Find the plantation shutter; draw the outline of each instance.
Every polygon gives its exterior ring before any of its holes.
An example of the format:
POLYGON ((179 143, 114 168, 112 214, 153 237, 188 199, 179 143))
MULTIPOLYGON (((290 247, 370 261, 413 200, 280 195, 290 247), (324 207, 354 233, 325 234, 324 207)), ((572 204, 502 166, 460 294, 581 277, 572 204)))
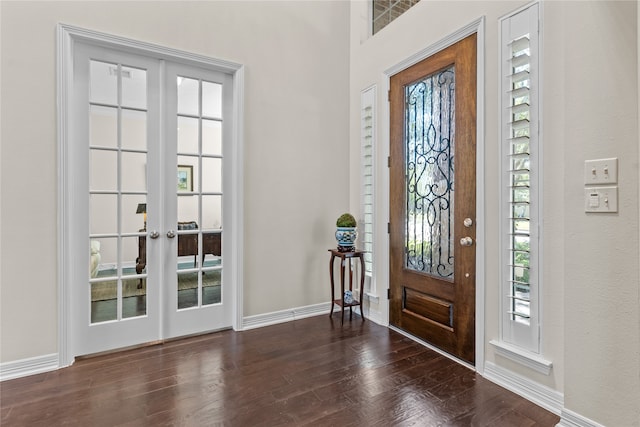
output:
POLYGON ((374 115, 375 87, 372 87, 362 92, 361 97, 361 152, 362 162, 361 169, 362 173, 361 177, 362 183, 362 203, 361 234, 362 249, 366 252, 364 256, 365 264, 365 274, 371 277, 373 270, 373 225, 374 203, 374 176, 373 174, 374 162, 373 150, 374 146, 374 115))
POLYGON ((539 332, 538 328, 539 252, 538 232, 539 220, 539 154, 538 115, 539 108, 538 65, 539 58, 538 37, 538 5, 536 4, 502 21, 501 34, 501 64, 502 72, 501 85, 502 101, 501 110, 502 204, 501 213, 502 247, 503 319, 503 340, 535 352, 539 352, 539 332))

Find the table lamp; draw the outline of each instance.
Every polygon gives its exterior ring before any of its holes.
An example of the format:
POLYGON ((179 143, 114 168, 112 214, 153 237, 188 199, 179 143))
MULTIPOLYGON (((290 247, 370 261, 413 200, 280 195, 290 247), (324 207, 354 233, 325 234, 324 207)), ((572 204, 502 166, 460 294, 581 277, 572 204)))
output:
POLYGON ((146 203, 140 203, 137 205, 136 214, 138 214, 142 213, 144 216, 143 215, 144 223, 144 228, 141 230, 139 231, 146 231, 147 213, 146 207, 146 203))

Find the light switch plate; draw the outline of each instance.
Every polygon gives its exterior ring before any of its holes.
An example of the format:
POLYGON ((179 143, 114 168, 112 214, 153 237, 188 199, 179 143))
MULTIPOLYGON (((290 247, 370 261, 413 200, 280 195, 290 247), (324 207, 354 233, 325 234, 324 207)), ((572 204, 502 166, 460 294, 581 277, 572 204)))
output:
POLYGON ((618 186, 610 186, 608 187, 589 187, 584 189, 584 202, 585 212, 599 213, 618 212, 617 195, 618 186))
POLYGON ((584 167, 584 182, 586 185, 599 184, 617 184, 617 170, 618 158, 608 158, 606 159, 602 159, 586 160, 584 167))

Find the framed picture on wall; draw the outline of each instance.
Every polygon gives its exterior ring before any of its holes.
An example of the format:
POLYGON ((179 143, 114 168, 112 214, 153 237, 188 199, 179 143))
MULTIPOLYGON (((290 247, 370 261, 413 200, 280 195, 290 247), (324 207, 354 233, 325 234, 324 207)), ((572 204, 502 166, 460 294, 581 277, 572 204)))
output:
POLYGON ((178 192, 193 192, 193 165, 178 165, 177 174, 178 181, 177 182, 177 188, 178 192))

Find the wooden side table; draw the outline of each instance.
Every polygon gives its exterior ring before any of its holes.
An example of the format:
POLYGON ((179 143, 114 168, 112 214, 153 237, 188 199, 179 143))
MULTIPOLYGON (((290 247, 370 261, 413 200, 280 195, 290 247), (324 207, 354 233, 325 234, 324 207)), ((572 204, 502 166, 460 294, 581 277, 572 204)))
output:
POLYGON ((329 249, 331 256, 329 264, 331 287, 331 296, 332 302, 331 306, 330 317, 332 316, 335 304, 341 306, 341 323, 344 324, 344 311, 345 307, 349 307, 351 320, 352 316, 352 310, 354 306, 359 306, 363 322, 364 320, 364 314, 362 301, 363 297, 364 279, 365 264, 364 261, 364 251, 341 252, 335 249, 329 249), (351 260, 359 257, 361 268, 359 296, 360 301, 355 299, 350 303, 344 302, 345 282, 345 266, 348 260, 349 272, 349 290, 353 291, 353 272, 351 268, 351 260), (340 284, 341 290, 340 297, 335 299, 334 272, 334 259, 340 258, 340 284))

